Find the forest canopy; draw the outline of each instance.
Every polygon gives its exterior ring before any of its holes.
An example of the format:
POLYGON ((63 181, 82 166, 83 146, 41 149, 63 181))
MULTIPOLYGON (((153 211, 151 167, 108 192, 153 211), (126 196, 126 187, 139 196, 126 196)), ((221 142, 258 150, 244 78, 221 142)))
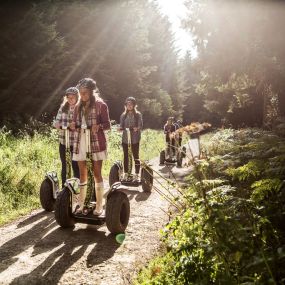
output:
POLYGON ((109 0, 83 1, 8 1, 0 6, 1 42, 0 76, 1 92, 0 119, 2 125, 9 120, 25 123, 30 117, 46 121, 51 121, 59 106, 66 88, 73 86, 83 77, 91 77, 96 79, 102 97, 109 106, 111 118, 117 120, 122 111, 125 98, 129 96, 135 96, 144 117, 145 127, 159 128, 170 115, 182 119, 187 123, 195 121, 208 121, 216 125, 227 124, 235 127, 246 126, 265 126, 270 127, 284 118, 285 88, 285 39, 283 29, 285 22, 285 6, 282 1, 218 1, 208 0, 186 1, 188 16, 184 21, 183 26, 193 37, 198 56, 191 55, 191 47, 183 58, 174 43, 174 35, 168 18, 162 14, 156 2, 144 0, 137 1, 109 0))

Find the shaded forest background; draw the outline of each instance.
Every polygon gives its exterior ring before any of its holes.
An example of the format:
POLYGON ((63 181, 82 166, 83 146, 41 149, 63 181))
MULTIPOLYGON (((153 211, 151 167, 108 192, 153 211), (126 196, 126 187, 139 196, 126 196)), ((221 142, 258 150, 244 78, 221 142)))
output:
POLYGON ((1 2, 0 9, 0 55, 0 83, 1 89, 0 124, 18 127, 29 122, 31 117, 37 120, 50 122, 55 115, 63 96, 65 89, 76 84, 83 77, 92 77, 96 79, 101 95, 109 106, 111 118, 117 120, 122 111, 125 98, 134 95, 138 100, 139 108, 143 114, 146 127, 159 128, 170 114, 187 122, 195 121, 207 121, 217 126, 223 124, 235 127, 248 126, 255 126, 271 128, 284 123, 285 109, 285 6, 282 1, 213 1, 207 0, 187 1, 189 16, 184 22, 184 26, 193 36, 198 55, 194 58, 190 51, 182 57, 174 43, 174 37, 168 18, 162 15, 156 3, 145 0, 135 1, 111 0, 77 1, 50 1, 11 1, 1 2))

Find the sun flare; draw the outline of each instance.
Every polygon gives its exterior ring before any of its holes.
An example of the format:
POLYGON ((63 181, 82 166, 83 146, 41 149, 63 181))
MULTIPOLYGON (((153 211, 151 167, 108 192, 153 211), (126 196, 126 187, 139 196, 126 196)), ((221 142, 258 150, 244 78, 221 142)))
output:
POLYGON ((180 54, 183 55, 188 51, 192 52, 191 53, 192 57, 196 57, 197 53, 194 47, 193 40, 191 35, 187 30, 183 29, 181 24, 182 20, 187 18, 188 12, 187 8, 185 5, 185 0, 178 0, 174 1, 172 0, 155 0, 158 5, 160 9, 162 14, 166 15, 169 19, 175 36, 175 43, 178 50, 180 50, 180 54))

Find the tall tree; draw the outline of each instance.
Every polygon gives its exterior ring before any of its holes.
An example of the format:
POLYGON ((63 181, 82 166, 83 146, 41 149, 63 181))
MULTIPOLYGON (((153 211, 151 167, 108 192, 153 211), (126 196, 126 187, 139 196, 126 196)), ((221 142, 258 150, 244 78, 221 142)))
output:
MULTIPOLYGON (((1 35, 5 40, 13 28, 7 27, 10 22, 14 25, 14 38, 18 40, 18 45, 10 40, 5 51, 7 58, 3 58, 4 67, 10 67, 11 73, 2 74, 8 86, 1 95, 5 102, 6 115, 16 110, 20 114, 28 114, 38 117, 45 112, 55 114, 65 88, 76 84, 80 78, 87 76, 96 78, 102 96, 109 105, 112 119, 118 120, 119 115, 122 111, 125 98, 129 96, 135 96, 138 100, 141 109, 144 113, 146 126, 159 127, 166 116, 180 112, 181 102, 177 85, 177 55, 173 45, 173 41, 168 20, 161 15, 155 5, 146 0, 140 1, 107 0, 87 1, 77 1, 43 1, 35 3, 31 2, 24 7, 17 7, 18 15, 14 18, 3 20, 6 33, 1 35), (13 50, 15 55, 9 54, 7 50, 13 50), (9 64, 15 56, 15 64, 9 64), (13 77, 18 79, 13 84, 13 77)), ((3 14, 9 9, 13 10, 12 6, 2 10, 3 14)))
POLYGON ((285 23, 285 5, 280 1, 222 1, 202 0, 200 1, 189 1, 188 5, 193 13, 186 24, 188 28, 195 37, 198 53, 197 67, 201 75, 200 82, 197 86, 197 91, 205 95, 205 106, 209 111, 217 114, 221 119, 225 118, 235 125, 247 124, 252 125, 261 125, 270 110, 275 108, 269 106, 274 100, 279 102, 276 112, 284 115, 284 108, 281 102, 284 102, 284 68, 282 62, 284 62, 285 39, 283 35, 283 27, 285 23))

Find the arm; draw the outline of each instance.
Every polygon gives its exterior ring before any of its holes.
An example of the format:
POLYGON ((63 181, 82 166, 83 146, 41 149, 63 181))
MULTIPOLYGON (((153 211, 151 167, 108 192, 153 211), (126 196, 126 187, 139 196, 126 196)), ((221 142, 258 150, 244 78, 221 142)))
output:
POLYGON ((142 115, 139 111, 136 116, 137 116, 137 126, 132 129, 136 132, 139 130, 141 130, 143 125, 142 115))
POLYGON ((164 134, 168 134, 169 131, 166 124, 164 126, 164 134))
POLYGON ((76 106, 74 110, 74 112, 72 118, 70 122, 70 129, 74 131, 76 127, 76 123, 78 112, 78 106, 76 106))
POLYGON ((58 129, 59 127, 60 129, 62 118, 62 108, 59 108, 59 109, 54 122, 53 121, 53 126, 58 129))
POLYGON ((140 131, 143 127, 143 120, 142 115, 143 114, 139 113, 138 125, 138 129, 140 129, 140 131))
POLYGON ((104 130, 109 130, 111 127, 110 119, 109 114, 108 106, 104 103, 103 102, 101 106, 100 119, 100 128, 104 130))
POLYGON ((121 114, 120 119, 120 130, 123 130, 124 124, 124 119, 125 115, 123 114, 121 114))

